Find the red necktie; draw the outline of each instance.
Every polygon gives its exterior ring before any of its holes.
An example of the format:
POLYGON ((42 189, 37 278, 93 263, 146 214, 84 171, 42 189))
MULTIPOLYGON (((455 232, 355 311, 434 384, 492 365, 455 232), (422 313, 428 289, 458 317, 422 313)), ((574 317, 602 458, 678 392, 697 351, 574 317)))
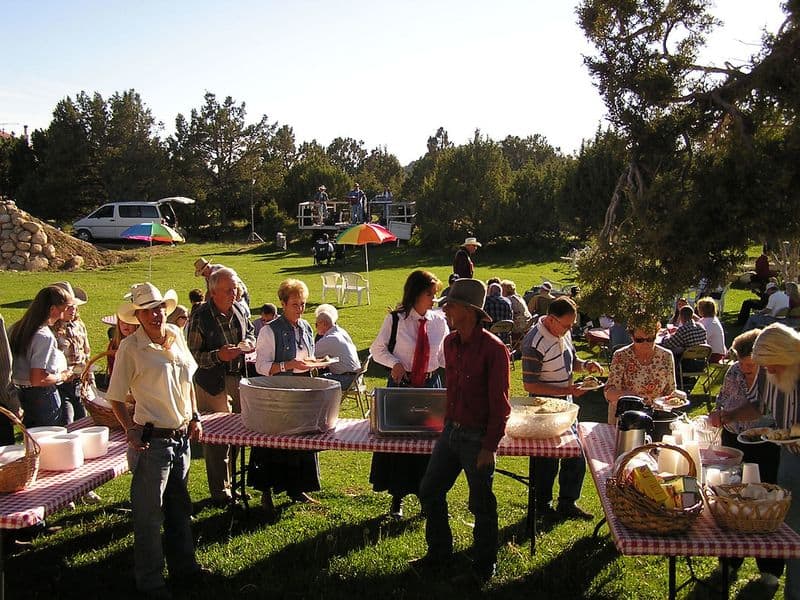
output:
POLYGON ((426 371, 429 360, 430 348, 427 333, 427 320, 422 317, 419 321, 419 326, 416 345, 413 359, 411 377, 411 387, 424 387, 426 371))

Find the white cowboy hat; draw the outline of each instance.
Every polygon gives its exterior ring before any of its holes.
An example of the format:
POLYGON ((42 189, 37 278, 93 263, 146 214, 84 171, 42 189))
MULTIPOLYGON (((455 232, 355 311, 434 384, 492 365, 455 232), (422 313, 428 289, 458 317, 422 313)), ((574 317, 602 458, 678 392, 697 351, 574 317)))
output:
POLYGON ((199 258, 194 262, 195 272, 195 276, 201 276, 203 272, 207 267, 212 264, 204 258, 199 258))
POLYGON ((82 305, 87 303, 88 297, 85 291, 78 287, 74 287, 68 282, 57 282, 50 285, 52 285, 61 288, 74 298, 74 305, 82 305))
POLYGON ((471 246, 481 247, 482 245, 481 243, 477 241, 477 238, 473 237, 467 237, 462 245, 462 247, 473 245, 471 246))
POLYGON ((166 315, 171 314, 176 308, 178 301, 177 295, 174 289, 170 289, 162 297, 161 293, 152 283, 146 282, 132 285, 129 293, 124 296, 128 300, 122 303, 117 310, 117 314, 120 320, 129 324, 140 324, 135 315, 136 310, 152 308, 161 304, 166 304, 166 315))

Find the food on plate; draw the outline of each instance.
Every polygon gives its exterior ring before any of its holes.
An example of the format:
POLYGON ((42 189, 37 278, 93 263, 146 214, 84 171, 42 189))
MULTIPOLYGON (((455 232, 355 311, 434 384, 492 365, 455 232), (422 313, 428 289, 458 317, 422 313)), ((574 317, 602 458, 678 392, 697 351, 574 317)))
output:
POLYGON ((682 406, 686 403, 686 399, 675 396, 671 396, 664 398, 663 403, 666 406, 676 407, 677 406, 682 406))
POLYGON ((771 440, 786 440, 790 439, 790 429, 769 429, 764 435, 765 438, 771 440))
POLYGON ((249 352, 254 351, 255 347, 250 345, 248 342, 244 341, 238 343, 237 347, 245 352, 249 352))
POLYGON ((767 427, 759 427, 748 429, 740 433, 741 437, 749 441, 761 441, 761 437, 769 434, 774 429, 767 427))
POLYGON ((578 386, 583 389, 595 389, 601 387, 603 384, 596 377, 592 376, 586 376, 582 381, 578 382, 578 386))

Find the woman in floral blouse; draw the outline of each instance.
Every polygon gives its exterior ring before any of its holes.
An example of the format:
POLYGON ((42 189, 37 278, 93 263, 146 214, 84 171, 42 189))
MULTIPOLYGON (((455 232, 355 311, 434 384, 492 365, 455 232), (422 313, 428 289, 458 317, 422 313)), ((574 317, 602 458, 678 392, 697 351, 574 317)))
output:
POLYGON ((675 390, 675 368, 672 352, 655 344, 656 336, 659 326, 655 319, 644 319, 640 318, 630 319, 632 343, 616 351, 613 355, 607 384, 604 392, 608 405, 608 424, 616 424, 615 416, 617 403, 620 397, 631 395, 641 397, 649 406, 655 398, 668 395, 675 390))

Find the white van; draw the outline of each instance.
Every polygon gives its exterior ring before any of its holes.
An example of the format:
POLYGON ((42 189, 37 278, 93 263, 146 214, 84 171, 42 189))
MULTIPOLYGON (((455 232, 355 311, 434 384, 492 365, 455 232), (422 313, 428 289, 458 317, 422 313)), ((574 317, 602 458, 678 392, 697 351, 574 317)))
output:
POLYGON ((184 197, 170 197, 152 202, 133 201, 127 202, 114 202, 103 205, 89 215, 73 223, 73 234, 81 240, 89 242, 95 239, 119 239, 123 231, 129 227, 142 223, 158 222, 173 228, 177 227, 177 218, 171 202, 182 204, 193 204, 194 200, 184 197))

